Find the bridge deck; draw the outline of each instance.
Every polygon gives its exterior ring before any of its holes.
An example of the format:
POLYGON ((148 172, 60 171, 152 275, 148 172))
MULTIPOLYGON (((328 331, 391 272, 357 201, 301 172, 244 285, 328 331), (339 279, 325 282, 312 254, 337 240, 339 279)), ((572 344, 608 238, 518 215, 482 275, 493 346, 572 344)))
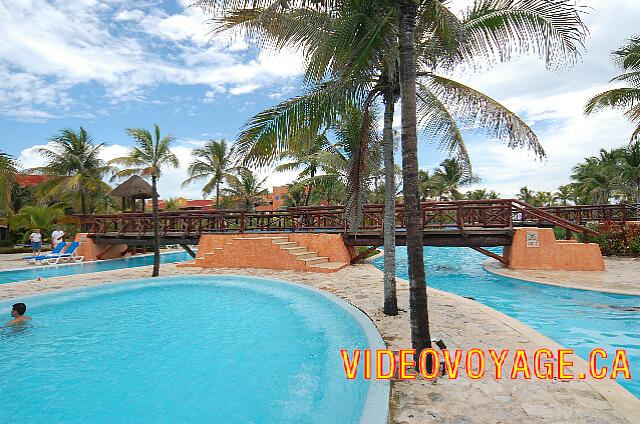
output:
MULTIPOLYGON (((617 219, 622 222, 638 216, 638 207, 626 205, 610 205, 578 206, 554 209, 555 214, 514 199, 493 199, 474 201, 426 202, 421 205, 424 244, 434 246, 457 246, 480 247, 510 245, 515 228, 530 226, 564 228, 569 233, 581 233, 586 241, 589 235, 597 232, 580 225, 586 219, 617 219)), ((364 205, 362 222, 356 229, 348 228, 345 206, 324 206, 299 207, 276 211, 250 212, 239 210, 211 210, 165 211, 159 213, 159 225, 162 244, 197 244, 202 234, 333 233, 342 234, 347 245, 383 245, 384 205, 364 205)), ((89 236, 103 243, 119 243, 149 245, 153 243, 153 221, 151 213, 121 213, 93 216, 89 236)), ((396 245, 405 245, 406 239, 404 206, 396 204, 396 245)))
MULTIPOLYGON (((458 247, 489 247, 510 245, 514 230, 501 228, 494 229, 480 228, 466 228, 462 231, 458 229, 427 229, 423 231, 423 241, 425 246, 458 247)), ((137 233, 132 232, 126 233, 110 232, 91 235, 95 240, 105 244, 126 244, 153 245, 153 232, 137 233)), ((344 234, 343 238, 347 246, 383 246, 383 235, 378 231, 358 231, 344 234)), ((161 236, 161 244, 197 244, 201 235, 186 235, 182 232, 167 232, 161 236)), ((406 245, 406 232, 403 228, 396 231, 396 244, 400 246, 406 245)), ((257 234, 261 235, 274 234, 284 234, 291 233, 291 231, 248 231, 243 234, 257 234)), ((326 230, 321 233, 343 234, 340 230, 326 230)), ((207 232, 201 234, 228 234, 228 232, 207 232)))

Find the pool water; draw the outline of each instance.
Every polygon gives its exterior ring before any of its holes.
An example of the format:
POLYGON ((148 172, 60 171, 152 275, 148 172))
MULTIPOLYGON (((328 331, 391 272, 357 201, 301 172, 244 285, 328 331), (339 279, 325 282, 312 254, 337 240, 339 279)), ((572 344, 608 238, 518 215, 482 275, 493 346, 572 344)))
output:
MULTIPOLYGON (((359 423, 369 383, 363 380, 346 380, 338 349, 370 348, 365 331, 345 308, 316 291, 286 283, 250 277, 215 276, 199 277, 190 276, 154 279, 64 292, 30 298, 27 303, 33 321, 25 326, 0 329, 0 374, 3 378, 0 394, 0 422, 52 423, 359 423)), ((9 302, 0 303, 0 315, 8 316, 9 302)))
MULTIPOLYGON (((153 265, 153 255, 142 255, 140 256, 133 256, 125 258, 101 261, 83 262, 79 264, 47 265, 32 265, 28 268, 2 271, 0 271, 0 284, 31 280, 35 280, 39 277, 46 279, 46 278, 113 270, 126 268, 130 268, 153 265)), ((179 252, 163 253, 160 255, 161 263, 169 263, 189 261, 194 259, 188 253, 184 251, 179 252)))
MULTIPOLYGON (((640 307, 640 296, 629 296, 565 288, 522 281, 496 275, 485 271, 481 264, 487 257, 468 248, 446 248, 426 247, 424 253, 428 286, 471 298, 523 322, 564 346, 573 350, 586 361, 592 349, 599 347, 604 348, 612 359, 617 349, 625 349, 630 363, 632 380, 618 378, 618 382, 640 399, 640 312, 625 310, 625 308, 640 307)), ((396 274, 402 278, 408 279, 406 247, 399 247, 396 254, 397 262, 396 274)), ((379 257, 373 262, 376 267, 383 270, 383 258, 379 257)), ((501 249, 490 249, 497 253, 501 249)))

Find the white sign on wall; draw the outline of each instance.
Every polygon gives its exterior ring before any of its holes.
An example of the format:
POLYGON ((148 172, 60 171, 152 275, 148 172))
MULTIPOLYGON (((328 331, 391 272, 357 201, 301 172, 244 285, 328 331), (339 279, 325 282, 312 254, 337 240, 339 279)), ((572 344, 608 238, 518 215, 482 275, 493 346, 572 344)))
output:
POLYGON ((526 234, 526 246, 529 248, 535 248, 539 247, 539 236, 538 231, 527 231, 526 234))

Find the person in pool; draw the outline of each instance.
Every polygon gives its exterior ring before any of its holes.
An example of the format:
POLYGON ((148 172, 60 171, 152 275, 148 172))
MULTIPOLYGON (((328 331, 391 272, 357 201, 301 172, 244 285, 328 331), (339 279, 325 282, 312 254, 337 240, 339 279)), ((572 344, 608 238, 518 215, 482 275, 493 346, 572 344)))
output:
POLYGON ((14 319, 8 322, 7 322, 5 326, 10 326, 18 324, 27 322, 31 320, 31 318, 25 315, 27 309, 25 303, 17 303, 12 306, 11 314, 14 319))

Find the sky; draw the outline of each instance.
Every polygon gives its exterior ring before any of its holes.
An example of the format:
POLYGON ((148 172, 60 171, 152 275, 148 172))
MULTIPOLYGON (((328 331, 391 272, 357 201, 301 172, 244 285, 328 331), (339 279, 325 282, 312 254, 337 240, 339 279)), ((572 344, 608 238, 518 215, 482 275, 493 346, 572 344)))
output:
MULTIPOLYGON (((207 17, 199 9, 188 7, 194 0, 0 0, 0 149, 18 158, 23 169, 41 165, 44 160, 35 153, 35 146, 44 146, 61 128, 84 126, 96 142, 106 143, 101 154, 105 160, 124 155, 132 143, 124 129, 134 127, 151 128, 154 122, 176 137, 174 150, 180 161, 179 169, 165 171, 158 186, 161 197, 201 198, 199 185, 181 188, 191 156, 191 150, 211 138, 233 140, 245 122, 257 112, 302 92, 301 76, 304 59, 299 52, 259 50, 242 39, 211 35, 207 17)), ((505 197, 513 197, 524 184, 535 190, 554 191, 560 185, 568 182, 572 167, 586 157, 596 155, 600 149, 625 145, 633 128, 620 113, 611 110, 588 118, 582 115, 583 106, 589 97, 612 87, 608 82, 616 73, 609 54, 631 36, 640 33, 640 10, 636 0, 577 0, 584 8, 583 18, 590 33, 577 65, 561 72, 547 70, 538 57, 524 57, 475 73, 461 73, 455 78, 495 98, 522 117, 537 134, 548 156, 542 162, 526 151, 509 149, 498 142, 477 134, 465 134, 475 172, 482 181, 471 188, 491 188, 505 197)), ((420 168, 435 168, 444 155, 434 146, 421 139, 419 150, 420 168)), ((268 186, 285 184, 295 178, 295 172, 279 173, 261 170, 268 186)), ((472 1, 455 0, 454 7, 464 7, 472 1)))

